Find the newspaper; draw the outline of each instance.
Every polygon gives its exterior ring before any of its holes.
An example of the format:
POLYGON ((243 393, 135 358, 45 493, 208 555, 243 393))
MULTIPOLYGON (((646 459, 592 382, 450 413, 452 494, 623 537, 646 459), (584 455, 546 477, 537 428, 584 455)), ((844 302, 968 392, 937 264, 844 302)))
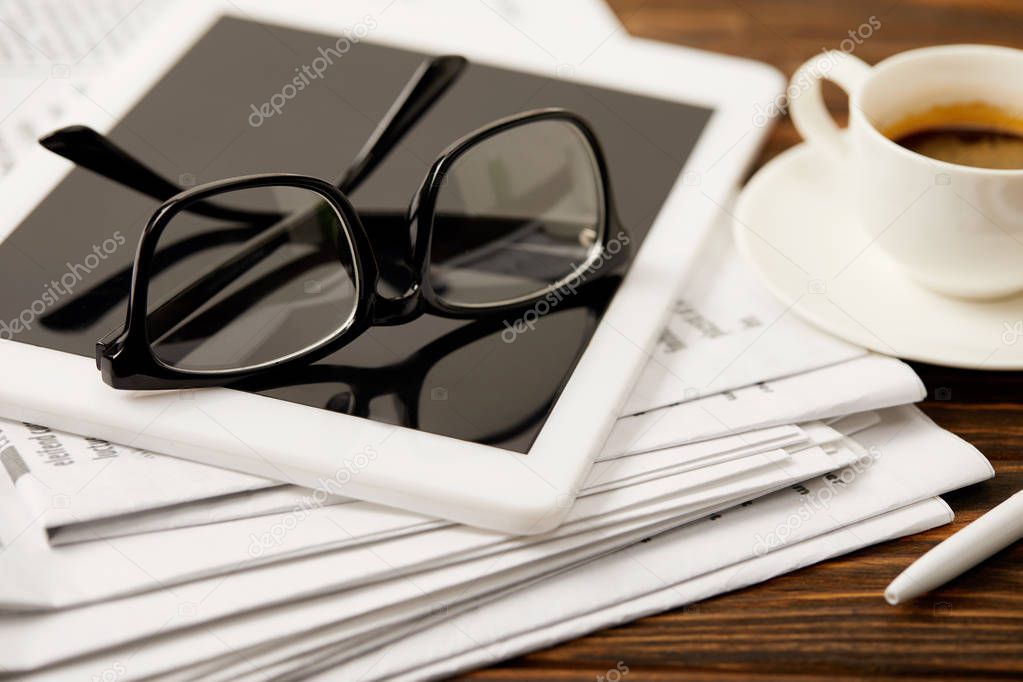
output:
MULTIPOLYGON (((731 462, 580 497, 570 509, 566 522, 556 530, 541 535, 518 537, 451 524, 420 533, 437 519, 361 502, 318 508, 305 508, 286 513, 54 548, 20 540, 26 531, 0 555, 5 581, 0 582, 0 604, 9 609, 53 609, 208 578, 216 585, 223 574, 257 575, 256 570, 271 572, 278 561, 329 551, 342 565, 330 573, 331 580, 349 585, 376 580, 399 571, 493 555, 627 523, 637 523, 695 513, 751 497, 839 468, 863 455, 859 448, 844 444, 828 452, 816 445, 789 455, 785 452, 754 455, 751 462, 731 462), (367 538, 378 540, 370 551, 359 545, 367 538)), ((316 582, 311 578, 297 583, 288 580, 280 589, 306 591, 316 582)), ((278 567, 284 577, 296 568, 294 561, 278 567)))
POLYGON ((771 426, 834 418, 856 413, 917 402, 925 397, 926 391, 921 381, 908 365, 896 359, 873 353, 839 364, 619 419, 613 428, 598 459, 610 459, 625 453, 650 451, 771 426))
MULTIPOLYGON (((288 512, 314 506, 330 506, 354 501, 348 498, 290 485, 282 485, 266 489, 203 499, 193 503, 158 508, 134 514, 89 522, 79 522, 48 529, 51 544, 57 546, 122 536, 288 512)), ((839 433, 819 423, 812 423, 808 425, 779 427, 714 441, 706 441, 688 446, 643 454, 614 463, 598 463, 590 473, 582 494, 600 492, 665 476, 738 460, 754 455, 784 449, 793 453, 794 448, 825 444, 838 439, 839 433)), ((340 490, 344 487, 326 481, 326 488, 340 490)))
MULTIPOLYGON (((683 528, 572 571, 514 592, 514 596, 497 603, 484 602, 469 621, 451 613, 454 626, 439 628, 426 638, 408 635, 425 624, 417 623, 356 643, 358 649, 374 652, 360 659, 353 656, 353 647, 344 639, 344 656, 338 654, 340 641, 332 641, 329 633, 284 644, 275 652, 260 651, 236 659, 261 666, 261 672, 272 676, 305 663, 300 652, 313 652, 310 657, 338 666, 327 679, 391 679, 410 661, 417 668, 431 661, 441 662, 463 654, 478 665, 504 658, 499 641, 514 634, 534 643, 545 624, 593 612, 591 629, 621 621, 602 613, 603 608, 615 613, 617 603, 634 601, 647 590, 661 598, 658 607, 630 615, 630 619, 690 602, 675 592, 689 580, 700 579, 706 590, 701 598, 749 584, 822 558, 829 540, 790 554, 802 557, 797 563, 772 563, 770 572, 763 573, 761 557, 803 539, 805 533, 812 538, 814 524, 831 522, 849 529, 838 536, 854 548, 887 538, 886 523, 869 522, 865 525, 884 532, 868 539, 859 533, 859 522, 846 523, 861 513, 882 512, 904 474, 913 475, 916 467, 930 467, 932 447, 958 447, 977 476, 985 477, 993 473, 986 461, 969 445, 937 428, 913 408, 904 408, 902 415, 886 414, 886 425, 860 436, 879 457, 873 466, 810 482, 730 511, 702 523, 683 528), (917 448, 915 462, 897 471, 882 467, 883 459, 902 455, 902 448, 917 448), (713 569, 703 578, 700 571, 722 558, 728 562, 730 556, 745 556, 727 570, 713 569), (289 656, 299 656, 299 660, 270 665, 289 656), (420 649, 416 639, 431 642, 434 646, 420 649), (437 643, 440 632, 447 638, 444 644, 437 643), (595 593, 591 587, 597 583, 603 588, 595 593), (939 438, 923 438, 927 431, 939 438)), ((945 503, 930 501, 926 515, 933 523, 914 526, 918 530, 951 520, 951 512, 945 503)), ((421 670, 409 679, 424 678, 421 670)), ((920 519, 919 510, 907 514, 920 519)), ((235 664, 232 671, 244 674, 235 664)))
MULTIPOLYGON (((58 544, 157 530, 284 512, 300 507, 310 494, 309 489, 279 484, 261 478, 53 430, 46 427, 0 420, 0 449, 5 453, 3 463, 10 477, 19 476, 19 488, 28 508, 41 512, 44 525, 58 544), (38 484, 28 485, 27 474, 38 484)), ((808 444, 808 436, 799 426, 787 425, 679 447, 658 454, 646 453, 615 466, 599 465, 587 484, 609 485, 638 474, 661 471, 663 475, 680 472, 701 463, 707 464, 789 446, 808 444)), ((343 482, 324 479, 322 495, 317 495, 317 507, 353 501, 341 495, 343 482)))
POLYGON ((866 350, 818 330, 799 318, 769 293, 740 258, 733 244, 730 229, 712 230, 701 249, 701 256, 673 311, 651 360, 635 385, 622 413, 627 415, 825 367, 864 356, 866 350))
POLYGON ((0 177, 11 171, 19 158, 36 146, 38 138, 58 127, 76 122, 74 116, 76 107, 87 100, 91 83, 126 53, 155 25, 174 2, 169 0, 159 2, 132 0, 3 0, 0 4, 0 110, 0 177))
POLYGON ((875 544, 950 523, 953 512, 940 498, 930 498, 732 565, 675 583, 665 575, 661 588, 639 597, 619 576, 635 574, 637 564, 661 563, 691 549, 671 532, 588 565, 509 593, 484 604, 385 646, 382 637, 371 643, 374 650, 358 658, 338 657, 336 647, 329 647, 326 655, 285 661, 273 667, 260 658, 247 657, 248 666, 237 665, 209 678, 215 680, 225 673, 241 674, 243 679, 263 679, 295 671, 305 675, 322 670, 313 680, 414 680, 437 679, 487 665, 655 613, 697 603, 721 593, 737 590, 791 571, 875 544), (607 587, 581 601, 580 583, 595 581, 607 587), (261 678, 250 675, 251 666, 259 664, 261 678), (573 604, 564 604, 565 594, 574 599, 573 604))
POLYGON ((0 420, 0 441, 8 455, 5 464, 17 462, 18 467, 30 473, 40 485, 36 489, 42 493, 27 498, 26 504, 44 511, 46 528, 52 528, 224 495, 266 488, 277 484, 272 481, 251 475, 184 461, 92 438, 54 431, 46 427, 0 420))
MULTIPOLYGON (((674 531, 684 553, 670 552, 641 570, 620 571, 615 578, 600 576, 600 583, 617 599, 629 599, 622 589, 634 589, 637 596, 732 565, 772 551, 990 477, 994 470, 975 448, 935 426, 914 407, 885 410, 882 423, 858 434, 857 439, 872 455, 841 471, 674 531), (730 516, 738 519, 722 525, 730 516)), ((203 628, 166 631, 158 638, 98 654, 48 671, 55 680, 96 673, 131 652, 132 674, 146 675, 221 657, 228 662, 270 647, 296 643, 344 646, 345 656, 353 655, 355 639, 435 613, 439 603, 450 609, 571 564, 536 555, 532 564, 518 563, 512 572, 503 571, 518 549, 476 561, 406 573, 390 580, 336 591, 306 600, 282 599, 277 607, 209 623, 203 628)), ((122 617, 129 620, 168 615, 133 599, 122 601, 138 608, 117 610, 113 603, 42 616, 53 632, 58 618, 78 614, 82 621, 61 626, 76 642, 89 637, 87 623, 120 624, 122 617)), ((203 605, 228 597, 234 604, 257 601, 262 589, 274 589, 280 581, 247 570, 228 577, 203 605)), ((175 606, 211 588, 193 584, 138 597, 149 600, 160 594, 175 606)), ((33 638, 25 634, 25 620, 14 632, 4 631, 3 636, 22 657, 33 650, 33 638)), ((574 589, 549 607, 557 609, 573 600, 593 601, 592 581, 578 580, 574 589)), ((311 579, 297 567, 310 567, 311 558, 292 566, 291 578, 306 583, 311 579)), ((322 556, 318 572, 341 567, 322 556)), ((34 646, 36 657, 56 645, 50 640, 45 647, 34 646)), ((96 634, 93 650, 112 638, 96 634)))
MULTIPOLYGON (((801 439, 797 441, 794 433, 783 443, 758 443, 746 441, 744 437, 731 437, 671 448, 610 460, 596 462, 590 471, 585 486, 579 495, 585 495, 643 482, 666 476, 704 468, 722 471, 714 465, 732 463, 738 463, 748 471, 752 455, 775 452, 784 458, 793 456, 810 445, 825 446, 841 440, 843 434, 819 421, 797 427, 787 427, 783 431, 798 430, 801 439), (718 451, 708 455, 701 452, 694 446, 716 444, 718 451), (726 449, 721 441, 728 441, 734 438, 740 441, 733 449, 726 449)), ((775 429, 766 429, 755 433, 762 435, 769 433, 775 429)))
MULTIPOLYGON (((13 480, 14 473, 21 477, 17 484, 28 506, 42 514, 43 524, 57 545, 155 530, 164 530, 290 510, 301 506, 311 492, 306 488, 278 485, 255 476, 63 433, 43 426, 0 420, 0 448, 5 454, 4 464, 13 480), (26 472, 38 485, 28 486, 26 472)), ((630 458, 627 465, 598 467, 589 485, 612 485, 636 473, 660 470, 666 474, 717 456, 718 462, 768 450, 808 444, 807 434, 796 425, 759 429, 748 433, 630 458)), ((323 480, 323 495, 317 495, 317 507, 352 501, 340 494, 344 489, 342 482, 323 480)))
POLYGON ((239 519, 285 513, 311 506, 323 507, 349 503, 356 500, 333 494, 317 494, 314 499, 309 489, 293 485, 277 485, 252 491, 221 495, 157 508, 126 515, 120 515, 87 522, 78 522, 46 528, 51 546, 59 546, 138 534, 217 523, 239 519))

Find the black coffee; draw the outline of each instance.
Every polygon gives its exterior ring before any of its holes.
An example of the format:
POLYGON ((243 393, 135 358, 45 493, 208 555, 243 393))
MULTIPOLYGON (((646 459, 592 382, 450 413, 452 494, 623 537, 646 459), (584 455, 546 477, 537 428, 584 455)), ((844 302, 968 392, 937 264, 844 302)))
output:
POLYGON ((884 131, 887 136, 901 146, 931 158, 955 164, 992 169, 1023 169, 1023 113, 1009 110, 983 102, 975 101, 940 105, 913 114, 884 131))
POLYGON ((993 169, 1023 169, 1023 135, 991 129, 964 127, 949 127, 923 130, 905 135, 895 140, 899 145, 916 152, 935 159, 956 164, 993 169))

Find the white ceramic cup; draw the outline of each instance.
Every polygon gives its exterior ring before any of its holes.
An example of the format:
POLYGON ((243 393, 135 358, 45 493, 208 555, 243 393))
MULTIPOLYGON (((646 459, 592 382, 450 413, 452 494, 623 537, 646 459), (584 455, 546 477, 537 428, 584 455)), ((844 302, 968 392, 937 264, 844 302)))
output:
POLYGON ((996 298, 1023 291, 1023 169, 1001 170, 980 168, 942 162, 906 149, 884 136, 881 131, 937 106, 983 103, 1011 112, 1023 112, 1023 50, 979 45, 955 45, 918 49, 899 54, 872 66, 846 52, 828 51, 806 62, 793 78, 789 88, 790 112, 795 126, 806 141, 827 150, 833 162, 848 168, 860 224, 877 244, 915 280, 940 294, 968 298, 996 298), (849 130, 841 132, 827 112, 821 94, 821 79, 833 81, 849 95, 849 130))

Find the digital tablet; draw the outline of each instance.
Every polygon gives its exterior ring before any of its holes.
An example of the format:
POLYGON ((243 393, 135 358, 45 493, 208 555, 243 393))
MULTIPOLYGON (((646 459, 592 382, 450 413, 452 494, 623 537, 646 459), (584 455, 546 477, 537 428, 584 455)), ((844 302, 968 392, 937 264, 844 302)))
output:
MULTIPOLYGON (((738 182, 765 134, 764 115, 784 85, 780 75, 765 65, 612 34, 578 65, 561 64, 527 36, 481 30, 430 31, 422 24, 342 5, 314 15, 281 7, 241 11, 231 5, 194 2, 167 15, 142 55, 91 87, 77 122, 90 126, 180 188, 254 173, 299 173, 332 180, 347 168, 417 69, 436 54, 459 54, 469 65, 349 199, 358 214, 404 215, 435 160, 457 141, 502 118, 530 111, 564 109, 588 123, 600 145, 629 257, 618 276, 579 283, 506 314, 452 317, 427 313, 403 324, 369 327, 350 343, 282 376, 209 388, 151 391, 117 390, 104 383, 97 368, 95 343, 123 326, 139 235, 160 203, 129 185, 70 163, 40 147, 0 186, 0 415, 508 533, 539 534, 560 524, 644 363, 714 216, 738 182)), ((303 338, 318 315, 292 313, 299 300, 272 321, 281 339, 303 338)), ((289 286, 312 297, 320 293, 322 278, 288 270, 289 286)), ((172 265, 152 276, 194 278, 204 273, 172 265)), ((554 177, 526 189, 550 191, 554 177)))

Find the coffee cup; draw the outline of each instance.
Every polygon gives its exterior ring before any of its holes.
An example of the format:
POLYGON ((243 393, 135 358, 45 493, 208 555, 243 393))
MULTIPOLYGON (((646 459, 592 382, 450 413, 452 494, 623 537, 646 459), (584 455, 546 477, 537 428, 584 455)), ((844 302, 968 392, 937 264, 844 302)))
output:
POLYGON ((1014 143, 1023 143, 1023 50, 983 45, 954 45, 916 49, 899 54, 871 66, 847 52, 827 51, 811 59, 796 72, 789 87, 790 113, 797 130, 808 143, 823 149, 829 162, 846 168, 854 199, 850 208, 870 239, 918 283, 938 293, 961 298, 984 299, 1002 297, 1023 291, 1023 165, 1013 168, 1014 143), (826 109, 821 92, 821 80, 829 80, 842 88, 849 97, 849 128, 840 130, 826 109), (983 167, 959 161, 975 159, 975 155, 943 156, 950 146, 952 151, 1002 152, 1010 167, 983 167), (961 131, 974 130, 983 147, 969 147, 975 140, 961 131), (907 138, 928 144, 906 143, 907 138))

